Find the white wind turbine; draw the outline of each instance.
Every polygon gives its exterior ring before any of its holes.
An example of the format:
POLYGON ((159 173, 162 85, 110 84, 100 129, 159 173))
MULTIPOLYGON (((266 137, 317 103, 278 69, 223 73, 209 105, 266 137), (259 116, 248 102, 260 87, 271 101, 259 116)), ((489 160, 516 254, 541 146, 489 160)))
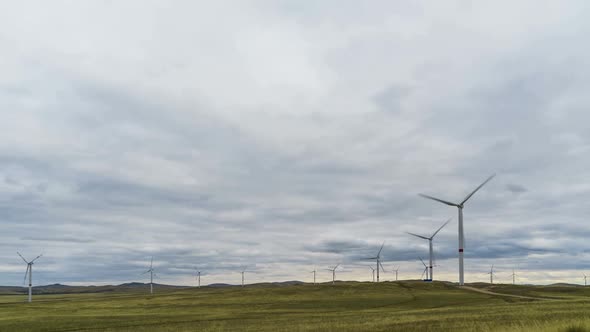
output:
POLYGON ((395 272, 395 280, 398 281, 398 273, 400 266, 397 266, 399 267, 391 272, 395 272))
POLYGON ((313 273, 313 283, 315 286, 316 282, 316 269, 315 269, 309 273, 313 273))
POLYGON ((587 286, 587 275, 585 274, 583 274, 584 278, 584 286, 587 286))
POLYGON ((515 280, 516 274, 514 268, 512 271, 511 277, 512 275, 512 284, 515 285, 515 280))
POLYGON ((485 273, 488 274, 490 275, 490 284, 493 284, 494 270, 494 265, 492 265, 489 272, 485 273))
POLYGON ((376 256, 377 257, 365 258, 368 260, 376 260, 376 277, 377 275, 376 281, 379 282, 380 278, 379 270, 381 266, 381 269, 384 273, 385 271, 381 263, 381 258, 380 254, 384 246, 384 243, 383 243, 378 252, 376 256))
POLYGON ((146 271, 142 273, 142 275, 148 273, 150 273, 150 294, 153 294, 153 280, 154 276, 153 261, 153 255, 150 262, 150 268, 146 271))
POLYGON ((494 174, 489 177, 473 191, 468 195, 459 203, 455 203, 447 201, 431 196, 423 194, 418 194, 425 198, 440 202, 441 203, 458 208, 458 219, 459 255, 459 285, 464 285, 464 264, 463 260, 464 254, 464 241, 463 218, 463 212, 464 204, 480 189, 496 175, 494 174))
POLYGON ((340 263, 335 266, 335 267, 327 269, 327 270, 332 272, 333 280, 332 279, 332 284, 336 283, 335 282, 335 273, 337 269, 340 265, 340 263))
POLYGON ((429 241, 429 271, 430 273, 429 278, 432 282, 433 278, 433 261, 434 257, 433 250, 433 239, 441 229, 447 225, 451 220, 453 218, 449 218, 446 222, 429 237, 424 236, 409 232, 405 232, 408 234, 419 238, 424 239, 429 241))
POLYGON ((422 259, 423 258, 419 257, 420 261, 421 261, 425 268, 421 276, 421 279, 425 274, 426 276, 427 281, 428 279, 428 267, 422 259))
POLYGON ((37 257, 30 261, 27 261, 18 251, 17 253, 21 258, 27 265, 27 268, 25 274, 24 280, 26 280, 28 274, 29 281, 28 288, 28 303, 32 302, 32 267, 34 263, 38 258, 42 257, 42 254, 38 255, 37 257))
POLYGON ((371 269, 372 273, 372 282, 375 282, 375 269, 371 266, 368 267, 371 269))

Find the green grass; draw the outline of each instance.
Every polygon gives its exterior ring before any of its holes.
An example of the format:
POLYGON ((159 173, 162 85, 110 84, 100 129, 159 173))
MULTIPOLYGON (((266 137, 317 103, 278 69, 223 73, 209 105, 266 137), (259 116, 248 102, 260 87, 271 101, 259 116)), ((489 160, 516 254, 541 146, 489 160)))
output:
POLYGON ((167 290, 151 296, 135 292, 37 295, 32 304, 23 303, 25 297, 21 295, 0 295, 0 331, 214 331, 457 331, 590 331, 590 295, 585 288, 565 287, 561 291, 547 287, 496 285, 492 291, 521 295, 553 298, 548 300, 522 299, 483 294, 461 289, 447 283, 398 282, 366 283, 347 282, 330 285, 261 286, 167 290))

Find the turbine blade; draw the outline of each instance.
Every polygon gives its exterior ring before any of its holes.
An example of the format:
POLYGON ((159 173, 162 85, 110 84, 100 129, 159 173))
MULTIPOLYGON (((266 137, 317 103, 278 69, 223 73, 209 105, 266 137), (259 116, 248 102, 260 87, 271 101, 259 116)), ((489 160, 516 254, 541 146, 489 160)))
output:
POLYGON ((151 258, 150 265, 150 270, 153 266, 153 255, 151 258))
POLYGON ((435 233, 431 236, 431 239, 435 237, 439 231, 447 225, 452 219, 453 218, 449 218, 435 233))
POLYGON ((427 268, 425 268, 421 276, 422 279, 427 271, 427 268))
POLYGON ((406 232, 407 234, 420 238, 428 240, 429 238, 413 233, 409 232, 406 232))
POLYGON ((467 201, 480 189, 487 183, 492 179, 494 178, 496 174, 493 174, 490 176, 481 184, 472 192, 462 201, 460 205, 462 205, 467 201))
POLYGON ((24 262, 28 264, 30 262, 26 261, 26 260, 18 251, 17 253, 21 258, 24 262))
POLYGON ((382 264, 380 263, 382 262, 379 262, 379 266, 380 266, 382 271, 385 273, 386 273, 386 272, 382 264))
POLYGON ((380 254, 384 246, 384 241, 383 243, 378 252, 377 258, 378 257, 380 257, 380 254))
POLYGON ((30 262, 32 263, 38 259, 39 258, 43 256, 43 254, 41 254, 39 255, 30 262))
POLYGON ((27 264, 27 267, 23 281, 23 285, 24 284, 26 283, 26 279, 30 268, 30 266, 31 265, 27 264))
POLYGON ((459 205, 451 202, 436 198, 436 197, 431 196, 423 194, 420 193, 419 196, 436 201, 437 201, 444 204, 457 207, 459 205))
POLYGON ((419 258, 421 262, 422 262, 425 267, 427 267, 427 266, 424 262, 422 258, 419 258))
POLYGON ((338 264, 334 267, 334 271, 335 270, 340 266, 340 263, 338 264))

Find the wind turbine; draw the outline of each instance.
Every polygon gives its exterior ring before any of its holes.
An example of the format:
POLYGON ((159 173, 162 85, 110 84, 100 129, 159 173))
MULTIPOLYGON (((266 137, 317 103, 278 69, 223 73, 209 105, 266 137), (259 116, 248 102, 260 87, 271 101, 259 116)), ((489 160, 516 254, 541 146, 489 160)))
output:
POLYGON ((197 287, 200 288, 201 285, 200 280, 201 275, 201 271, 200 271, 196 268, 195 267, 196 277, 198 285, 197 287))
POLYGON ((433 261, 434 257, 433 250, 433 239, 441 229, 447 225, 451 220, 453 218, 450 218, 438 229, 437 230, 432 236, 428 237, 420 235, 414 233, 406 232, 408 234, 419 238, 424 239, 429 241, 429 264, 430 280, 433 280, 433 261))
POLYGON ((244 276, 245 272, 250 272, 252 271, 248 271, 246 266, 245 268, 244 266, 244 269, 240 272, 241 274, 241 286, 244 287, 244 276))
POLYGON ((383 248, 384 244, 384 242, 378 252, 376 257, 366 258, 368 260, 376 260, 377 281, 378 283, 380 279, 379 271, 381 265, 381 267, 382 271, 385 272, 381 264, 381 259, 380 254, 383 248))
POLYGON ((375 282, 375 269, 371 266, 368 267, 372 270, 372 282, 375 282))
POLYGON ((27 265, 27 270, 26 268, 25 276, 23 282, 23 284, 26 279, 28 274, 29 279, 28 292, 28 303, 32 302, 32 267, 34 263, 38 258, 42 257, 42 254, 38 255, 37 257, 30 261, 27 261, 18 251, 17 253, 21 258, 27 265))
POLYGON ((584 279, 584 286, 587 286, 587 276, 584 274, 583 273, 584 279))
POLYGON ((422 259, 422 258, 419 257, 420 261, 421 261, 425 268, 421 276, 421 279, 425 274, 426 276, 427 281, 428 279, 428 267, 424 262, 422 259))
POLYGON ((397 266, 399 267, 391 272, 395 272, 395 280, 398 281, 398 273, 400 266, 397 266))
POLYGON ((332 272, 333 280, 332 279, 332 284, 336 283, 335 282, 335 272, 338 267, 339 267, 340 264, 341 263, 337 264, 334 268, 328 269, 327 270, 332 272))
POLYGON ((493 269, 494 269, 494 265, 492 265, 490 271, 491 272, 485 273, 490 275, 490 284, 493 284, 493 278, 494 274, 493 269))
POLYGON ((313 283, 315 286, 316 282, 316 269, 315 269, 309 273, 313 273, 313 283))
POLYGON ((431 196, 423 194, 418 194, 425 198, 429 199, 451 206, 458 207, 458 220, 459 254, 459 285, 463 286, 464 284, 464 244, 463 216, 463 211, 464 205, 472 196, 495 176, 495 174, 493 174, 468 195, 459 203, 455 203, 447 201, 431 196))
POLYGON ((512 282, 514 286, 515 284, 515 278, 516 274, 513 268, 513 271, 511 275, 512 277, 512 282))
POLYGON ((142 275, 148 273, 150 273, 150 294, 153 294, 153 279, 154 275, 153 262, 153 255, 150 262, 150 268, 146 271, 142 273, 142 275))

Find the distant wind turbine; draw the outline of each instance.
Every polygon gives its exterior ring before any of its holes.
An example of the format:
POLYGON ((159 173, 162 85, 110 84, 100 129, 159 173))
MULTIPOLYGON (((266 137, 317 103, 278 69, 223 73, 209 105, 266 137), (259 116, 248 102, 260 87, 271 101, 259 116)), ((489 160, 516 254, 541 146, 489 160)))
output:
POLYGON ((491 275, 490 276, 490 284, 493 284, 494 269, 494 265, 492 265, 489 272, 487 274, 491 275))
POLYGON ((309 273, 313 273, 313 283, 315 286, 316 282, 316 269, 315 269, 309 273))
POLYGON ((142 275, 148 273, 150 273, 150 294, 153 294, 153 279, 154 275, 153 262, 153 255, 150 262, 150 268, 146 271, 142 273, 142 275))
POLYGON ((425 275, 426 275, 426 279, 428 279, 428 267, 422 259, 423 258, 419 257, 420 261, 421 261, 425 268, 421 276, 421 278, 425 275))
POLYGON ((513 268, 512 272, 511 277, 512 275, 512 284, 515 285, 515 280, 516 274, 513 268))
POLYGON ((400 266, 397 266, 399 267, 391 272, 395 272, 395 280, 398 281, 398 273, 400 266))
POLYGON ((247 268, 248 267, 244 267, 244 269, 240 272, 241 274, 241 286, 244 287, 244 276, 245 272, 252 272, 253 271, 248 271, 247 268))
POLYGON ((335 266, 335 267, 328 269, 327 270, 332 272, 333 280, 332 279, 332 284, 336 283, 335 282, 335 274, 336 270, 340 265, 340 263, 335 266))
POLYGON ((17 253, 21 258, 27 265, 27 270, 26 268, 25 276, 23 282, 27 279, 27 274, 29 279, 28 290, 28 303, 32 302, 32 267, 34 263, 38 258, 42 257, 42 254, 38 255, 37 257, 30 261, 27 261, 18 251, 17 253))
POLYGON ((380 276, 379 271, 381 266, 382 271, 385 272, 382 266, 381 262, 381 258, 380 254, 384 246, 384 243, 383 243, 376 256, 376 257, 365 258, 368 260, 376 260, 376 274, 377 278, 376 279, 378 283, 380 279, 380 276))
POLYGON ((458 222, 459 244, 459 285, 463 286, 464 284, 464 244, 463 216, 463 211, 464 205, 472 196, 495 176, 495 173, 489 177, 473 191, 468 195, 459 203, 455 203, 444 200, 431 196, 423 194, 418 194, 425 198, 429 199, 451 206, 458 208, 458 222))
POLYGON ((197 287, 200 288, 201 286, 201 281, 200 283, 201 275, 201 271, 199 271, 196 267, 195 270, 197 283, 197 287))
POLYGON ((433 281, 433 261, 434 257, 433 250, 433 239, 441 229, 447 225, 451 220, 453 218, 450 218, 438 229, 429 237, 424 236, 409 232, 405 232, 408 234, 419 238, 424 239, 429 241, 429 273, 430 271, 429 279, 433 281))
POLYGON ((587 286, 587 276, 584 274, 583 273, 584 279, 584 286, 587 286))
POLYGON ((371 269, 372 273, 372 282, 375 282, 375 269, 371 266, 368 267, 371 269))

